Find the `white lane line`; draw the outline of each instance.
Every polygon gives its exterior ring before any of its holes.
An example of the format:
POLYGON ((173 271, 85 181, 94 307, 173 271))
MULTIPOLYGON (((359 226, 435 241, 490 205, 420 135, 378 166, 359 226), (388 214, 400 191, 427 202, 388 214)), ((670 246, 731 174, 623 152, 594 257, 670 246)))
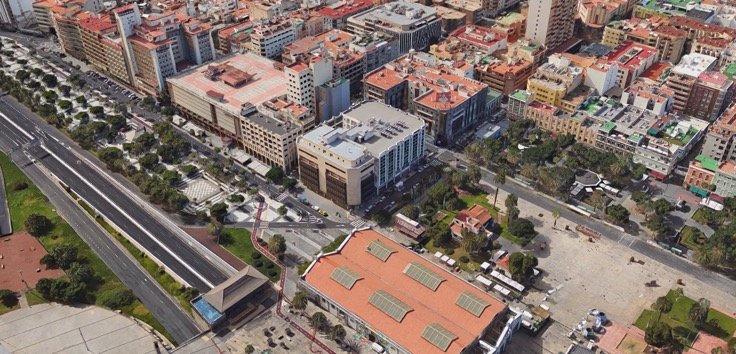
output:
POLYGON ((113 202, 96 187, 87 180, 58 156, 44 145, 40 145, 44 150, 52 156, 86 184, 100 196, 127 218, 130 222, 134 224, 162 248, 183 265, 193 274, 206 284, 214 289, 214 285, 181 258, 173 252, 145 228, 129 215, 119 206, 113 202))
POLYGON ((4 113, 0 112, 0 116, 1 116, 18 130, 22 133, 30 140, 34 140, 34 136, 33 136, 5 115, 4 113))

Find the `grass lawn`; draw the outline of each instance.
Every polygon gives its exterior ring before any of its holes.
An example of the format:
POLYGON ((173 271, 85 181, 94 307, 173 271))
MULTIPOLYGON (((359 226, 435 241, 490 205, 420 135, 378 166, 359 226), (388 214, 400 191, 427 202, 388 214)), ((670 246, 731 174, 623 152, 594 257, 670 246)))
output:
POLYGON ((16 306, 8 307, 4 305, 5 304, 0 303, 0 315, 13 311, 20 308, 20 305, 18 304, 14 305, 16 306))
MULTIPOLYGON (((14 231, 20 231, 25 229, 24 222, 30 213, 37 213, 48 217, 54 224, 52 231, 38 239, 47 251, 61 245, 67 245, 77 248, 79 258, 85 260, 94 271, 97 280, 88 284, 90 299, 104 298, 103 294, 125 288, 125 286, 80 237, 76 233, 67 222, 56 213, 53 206, 43 194, 6 155, 0 153, 0 166, 3 172, 5 181, 8 206, 10 211, 14 231), (24 181, 29 187, 21 190, 15 190, 14 186, 24 181)), ((143 307, 136 312, 123 310, 126 315, 131 315, 144 321, 171 340, 173 340, 163 326, 136 300, 132 305, 143 307)), ((30 295, 29 299, 35 297, 30 295)))
POLYGON ((699 230, 691 226, 685 226, 681 232, 680 237, 680 244, 684 245, 691 250, 699 250, 707 241, 707 237, 699 230))
POLYGON ((274 283, 279 281, 281 271, 280 267, 276 265, 255 249, 250 237, 251 233, 247 229, 239 228, 225 228, 220 236, 220 244, 233 254, 248 264, 254 266, 274 283), (257 259, 253 259, 253 253, 262 255, 257 259), (259 267, 255 265, 259 260, 263 264, 259 267))
POLYGON ((25 293, 27 300, 28 304, 31 306, 48 302, 43 296, 34 289, 29 291, 25 293))
MULTIPOLYGON (((690 344, 693 341, 698 330, 688 316, 691 306, 697 302, 697 301, 685 296, 679 296, 671 289, 666 296, 672 301, 673 305, 670 312, 661 314, 660 320, 671 326, 675 335, 682 338, 686 338, 690 344)), ((709 310, 706 322, 701 329, 705 332, 728 341, 733 336, 736 331, 736 319, 713 309, 709 310), (714 327, 707 323, 707 322, 715 319, 718 323, 718 327, 714 327)), ((648 324, 656 320, 658 313, 648 309, 643 311, 639 318, 635 321, 634 325, 642 330, 646 330, 648 324)))

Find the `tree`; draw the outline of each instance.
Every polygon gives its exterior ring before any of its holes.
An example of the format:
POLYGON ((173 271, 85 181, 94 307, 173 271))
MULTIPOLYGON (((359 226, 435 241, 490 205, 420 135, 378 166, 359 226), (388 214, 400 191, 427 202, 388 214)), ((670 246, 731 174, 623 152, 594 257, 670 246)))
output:
POLYGON ((72 282, 81 282, 86 283, 90 281, 94 276, 94 272, 89 265, 76 262, 73 262, 69 268, 67 272, 69 277, 72 282))
POLYGON ((250 344, 248 344, 245 348, 244 352, 246 353, 244 354, 251 354, 255 352, 255 348, 250 344))
POLYGON ((312 314, 309 320, 310 325, 314 330, 322 332, 328 325, 328 320, 324 313, 318 311, 312 314))
POLYGON ((42 236, 48 233, 53 228, 53 224, 46 216, 36 213, 32 213, 25 219, 24 225, 26 229, 31 235, 36 236, 42 236))
POLYGON ((181 172, 187 177, 190 177, 195 174, 198 170, 198 169, 196 166, 192 165, 185 165, 180 167, 181 172))
POLYGON ((371 215, 371 220, 375 222, 380 225, 383 225, 387 224, 390 220, 391 216, 390 216, 389 212, 388 212, 384 210, 380 210, 375 212, 374 212, 372 216, 371 215))
POLYGON ((331 330, 330 336, 332 340, 336 340, 337 339, 341 340, 344 339, 347 333, 345 329, 342 325, 338 324, 334 326, 333 326, 331 330))
POLYGON ((606 208, 606 214, 608 219, 615 224, 620 225, 624 225, 628 224, 629 220, 630 213, 626 208, 619 204, 615 204, 610 206, 606 208))
POLYGON ((266 174, 266 178, 272 182, 276 184, 282 184, 282 182, 285 176, 284 170, 280 167, 272 167, 266 174))
POLYGON ((44 255, 40 258, 39 263, 45 265, 47 269, 56 269, 59 267, 58 264, 53 256, 49 254, 44 255))
POLYGON ((652 324, 646 328, 645 333, 645 339, 646 343, 656 347, 666 347, 672 344, 674 340, 671 327, 665 322, 657 321, 652 324))
POLYGON ((648 194, 642 191, 634 191, 631 195, 631 199, 638 205, 649 201, 649 197, 648 194))
POLYGON ((78 251, 75 247, 67 245, 61 245, 56 247, 49 252, 49 255, 53 257, 56 263, 61 268, 66 270, 70 269, 71 265, 77 261, 78 257, 78 251))
POLYGON ((477 165, 470 165, 466 173, 468 179, 467 183, 472 186, 473 186, 477 185, 480 181, 482 177, 482 173, 480 169, 477 165))
POLYGON ((560 211, 556 209, 552 211, 552 214, 554 221, 553 227, 556 227, 557 222, 561 215, 560 211))
POLYGON ((109 169, 115 171, 119 171, 122 165, 124 164, 123 159, 123 151, 117 148, 113 147, 106 147, 98 150, 97 154, 99 159, 106 164, 109 169))
POLYGON ((463 235, 462 244, 463 248, 467 253, 472 254, 476 253, 480 250, 483 245, 483 238, 481 235, 477 235, 470 233, 463 229, 462 237, 463 235))
POLYGON ((505 184, 506 180, 506 169, 504 168, 500 168, 496 173, 493 180, 496 185, 496 187, 493 206, 496 206, 498 194, 501 185, 505 184))
POLYGON ((277 211, 279 215, 283 215, 287 214, 288 210, 284 205, 281 205, 277 210, 277 211))
POLYGON ((211 235, 219 238, 223 230, 223 225, 219 222, 216 220, 212 220, 208 225, 208 233, 211 235))
POLYGON ((697 303, 693 303, 688 313, 689 319, 699 328, 704 324, 707 318, 708 313, 710 309, 710 301, 704 298, 700 298, 697 303))
POLYGON ((274 234, 269 240, 268 245, 268 249, 270 253, 276 256, 280 259, 282 259, 287 247, 285 240, 283 236, 279 234, 274 234))
POLYGON ((221 222, 223 220, 227 213, 227 204, 221 202, 215 204, 210 207, 210 215, 217 220, 221 222))
POLYGON ((157 154, 153 153, 146 153, 146 154, 139 158, 138 161, 141 166, 142 167, 148 170, 152 170, 158 165, 159 161, 159 157, 157 154))
POLYGON ((296 310, 301 311, 305 310, 307 306, 308 302, 309 295, 308 294, 305 290, 301 289, 299 289, 295 294, 292 300, 292 305, 296 310))
POLYGON ((594 211, 599 209, 603 210, 604 209, 608 199, 603 192, 599 191, 600 190, 595 190, 591 195, 589 199, 590 204, 594 207, 594 211))
POLYGON ((536 236, 537 233, 534 229, 534 224, 530 221, 526 219, 522 218, 517 218, 508 222, 508 231, 512 234, 518 237, 529 240, 536 236))
POLYGON ((86 107, 87 103, 87 99, 83 96, 85 95, 80 95, 75 98, 75 100, 76 102, 84 107, 86 107))
POLYGON ((509 222, 510 221, 514 219, 518 216, 518 213, 514 213, 513 210, 518 208, 517 207, 518 201, 518 197, 514 194, 512 193, 507 196, 505 201, 504 203, 507 209, 507 214, 509 222), (512 217, 512 214, 516 214, 516 216, 512 217))
POLYGON ((51 88, 55 87, 58 83, 57 77, 55 75, 47 74, 43 76, 44 77, 40 80, 48 87, 52 87, 51 88))
POLYGON ((67 111, 71 109, 72 108, 72 104, 70 101, 66 100, 62 100, 58 102, 58 104, 59 108, 63 111, 67 111))
POLYGON ((663 313, 667 313, 671 311, 673 304, 671 300, 666 296, 660 296, 652 305, 652 310, 656 311, 661 314, 663 313))
POLYGON ((668 201, 662 198, 660 198, 653 202, 653 210, 656 215, 664 216, 665 215, 670 212, 674 210, 674 205, 668 201))
POLYGON ((132 291, 129 289, 115 289, 110 293, 106 294, 106 296, 100 300, 101 305, 113 309, 119 309, 128 305, 134 302, 136 298, 132 291))
POLYGON ((18 304, 18 300, 15 293, 15 292, 12 291, 8 289, 0 289, 0 303, 7 307, 12 307, 18 304))
POLYGON ((70 86, 66 85, 60 85, 58 88, 58 89, 62 94, 63 95, 68 97, 70 93, 72 88, 70 86))
POLYGON ((509 257, 509 271, 515 279, 526 279, 533 274, 533 269, 537 266, 538 262, 537 258, 531 253, 513 252, 509 257))

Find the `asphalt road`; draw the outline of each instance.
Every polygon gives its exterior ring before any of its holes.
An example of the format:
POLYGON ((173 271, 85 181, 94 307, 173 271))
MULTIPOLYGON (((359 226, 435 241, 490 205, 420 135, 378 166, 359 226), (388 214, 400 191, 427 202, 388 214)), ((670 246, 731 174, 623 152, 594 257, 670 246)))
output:
POLYGON ((177 301, 173 299, 160 286, 137 262, 125 249, 108 234, 76 203, 61 189, 57 182, 47 175, 43 169, 35 164, 31 163, 13 140, 8 140, 6 136, 13 136, 17 139, 22 139, 11 130, 6 130, 7 135, 0 135, 0 149, 9 154, 11 158, 49 199, 59 213, 126 286, 130 288, 133 292, 166 329, 176 341, 180 343, 202 332, 179 305, 177 301))
MULTIPOLYGON (((160 220, 150 213, 146 207, 130 197, 126 192, 120 189, 97 170, 81 159, 68 148, 70 141, 64 146, 48 136, 64 141, 66 137, 56 132, 54 128, 40 122, 37 116, 35 121, 29 118, 30 113, 14 101, 3 97, 0 101, 0 110, 15 123, 38 140, 43 142, 44 146, 37 144, 31 145, 26 149, 52 173, 60 179, 93 207, 130 236, 187 283, 203 292, 226 280, 228 276, 226 271, 216 266, 209 257, 195 250, 191 242, 187 242, 160 220)), ((0 130, 14 134, 13 141, 26 143, 32 140, 5 119, 0 119, 0 130)))
MULTIPOLYGON (((533 201, 537 205, 551 213, 555 210, 559 211, 561 216, 577 224, 585 226, 598 232, 612 241, 620 243, 641 254, 645 255, 666 266, 691 275, 712 286, 728 293, 733 293, 736 289, 736 281, 716 272, 711 271, 672 253, 664 250, 657 246, 649 243, 645 240, 613 228, 598 220, 574 212, 540 192, 534 191, 515 183, 509 178, 505 184, 499 188, 504 191, 515 194, 518 198, 533 201)), ((483 173, 483 180, 492 185, 497 186, 493 181, 494 173, 485 169, 483 173)), ((443 155, 450 153, 456 158, 463 159, 462 154, 442 149, 443 155)), ((433 147, 429 150, 437 151, 437 147, 433 147)), ((621 255, 627 258, 631 255, 621 255)))

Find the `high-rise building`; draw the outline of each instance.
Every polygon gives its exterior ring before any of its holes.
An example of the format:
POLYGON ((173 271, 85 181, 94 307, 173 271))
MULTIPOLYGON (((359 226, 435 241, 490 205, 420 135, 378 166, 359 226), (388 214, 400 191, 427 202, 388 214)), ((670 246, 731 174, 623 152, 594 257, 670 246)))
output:
POLYGON ((733 81, 720 72, 714 71, 706 71, 699 75, 692 88, 684 113, 708 121, 714 121, 726 108, 731 102, 736 88, 733 81))
POLYGON ((130 81, 131 76, 123 48, 124 44, 125 45, 117 31, 117 26, 113 22, 110 15, 99 17, 90 17, 79 22, 79 28, 86 57, 92 67, 99 72, 106 75, 110 78, 127 86, 130 87, 134 84, 130 81))
POLYGON ((436 143, 442 145, 450 143, 488 116, 489 91, 487 85, 478 81, 451 73, 447 66, 437 63, 437 59, 426 53, 409 53, 409 54, 366 75, 364 82, 364 94, 366 99, 373 99, 407 111, 420 117, 427 123, 427 130, 435 139, 436 143))
POLYGON ((702 148, 701 153, 721 162, 726 161, 736 161, 736 104, 732 104, 711 126, 708 131, 702 148))
POLYGON ((711 69, 716 61, 716 58, 701 54, 695 53, 684 55, 679 64, 672 68, 666 82, 666 86, 675 92, 674 101, 674 112, 684 112, 686 108, 692 89, 700 74, 711 69))
POLYGON ((578 0, 536 0, 529 2, 529 5, 527 18, 526 37, 541 43, 549 50, 555 49, 573 36, 576 11, 578 0))
POLYGON ((290 101, 297 103, 309 109, 310 114, 315 115, 316 101, 315 87, 323 84, 332 79, 332 60, 328 58, 314 58, 305 63, 298 62, 288 66, 284 69, 288 80, 287 95, 290 101))
POLYGON ((425 123, 422 119, 397 109, 375 101, 367 101, 342 113, 339 123, 329 122, 323 123, 300 137, 298 143, 300 181, 309 189, 322 195, 339 205, 346 208, 356 206, 385 189, 420 159, 424 154, 425 123))
POLYGON ((379 31, 399 38, 399 50, 401 54, 407 53, 412 49, 419 51, 426 49, 438 40, 441 34, 441 21, 435 8, 416 3, 401 1, 396 1, 374 8, 369 11, 353 16, 348 19, 347 31, 357 35, 364 35, 379 31))
POLYGON ((337 78, 316 87, 316 100, 317 104, 316 111, 316 121, 321 122, 328 120, 333 117, 338 115, 349 108, 351 104, 350 95, 350 84, 349 80, 342 78, 337 78))

